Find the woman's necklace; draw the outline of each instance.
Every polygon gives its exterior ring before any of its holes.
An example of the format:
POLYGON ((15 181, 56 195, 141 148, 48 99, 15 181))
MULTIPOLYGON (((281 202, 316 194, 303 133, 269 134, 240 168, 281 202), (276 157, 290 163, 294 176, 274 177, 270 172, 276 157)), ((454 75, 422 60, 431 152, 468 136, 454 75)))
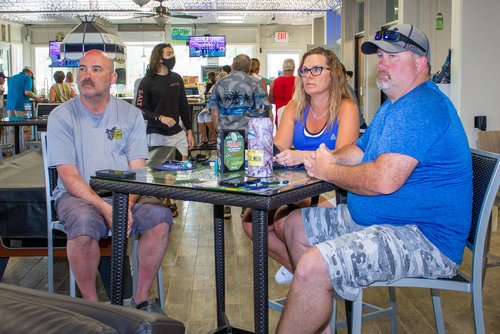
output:
POLYGON ((310 108, 310 110, 314 119, 318 120, 324 117, 328 111, 329 110, 327 110, 320 115, 319 116, 317 115, 316 114, 312 108, 310 108))

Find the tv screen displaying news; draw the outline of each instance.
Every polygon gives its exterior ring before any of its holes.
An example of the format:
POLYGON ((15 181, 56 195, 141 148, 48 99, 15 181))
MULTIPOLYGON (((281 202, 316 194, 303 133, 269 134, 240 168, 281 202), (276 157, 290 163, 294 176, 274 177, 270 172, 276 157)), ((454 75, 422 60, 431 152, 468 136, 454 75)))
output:
POLYGON ((188 44, 189 48, 189 57, 225 57, 226 49, 226 40, 225 36, 189 36, 188 44))
POLYGON ((55 41, 49 41, 49 56, 51 60, 51 62, 50 66, 59 67, 61 62, 60 59, 60 46, 61 42, 55 41))
POLYGON ((51 65, 50 63, 49 67, 78 67, 79 65, 79 60, 77 59, 74 60, 70 59, 61 59, 61 42, 57 41, 49 41, 49 56, 51 60, 51 65))

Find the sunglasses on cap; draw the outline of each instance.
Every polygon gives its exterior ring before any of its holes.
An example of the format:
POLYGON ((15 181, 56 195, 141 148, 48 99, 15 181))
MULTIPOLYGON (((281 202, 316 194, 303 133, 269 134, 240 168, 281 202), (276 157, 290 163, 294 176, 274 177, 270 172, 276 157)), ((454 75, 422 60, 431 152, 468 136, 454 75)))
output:
POLYGON ((410 44, 418 48, 424 52, 425 53, 427 53, 427 50, 426 50, 420 45, 411 39, 404 35, 396 31, 388 30, 384 30, 386 31, 378 31, 375 33, 374 40, 382 40, 390 42, 395 42, 402 41, 408 44, 410 44))

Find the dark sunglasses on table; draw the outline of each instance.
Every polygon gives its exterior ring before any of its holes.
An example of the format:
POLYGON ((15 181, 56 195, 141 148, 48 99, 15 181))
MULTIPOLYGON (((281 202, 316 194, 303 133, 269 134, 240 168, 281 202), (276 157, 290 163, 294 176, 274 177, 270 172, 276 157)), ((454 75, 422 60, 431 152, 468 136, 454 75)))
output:
POLYGON ((418 48, 424 52, 425 53, 427 53, 427 50, 425 49, 420 45, 411 39, 404 35, 396 31, 386 30, 384 31, 378 31, 375 33, 374 40, 382 40, 391 42, 395 42, 402 41, 408 44, 410 44, 418 48))
POLYGON ((315 66, 311 68, 302 67, 298 69, 298 72, 299 76, 304 77, 306 76, 308 72, 311 73, 312 76, 320 76, 324 69, 329 70, 329 68, 321 66, 315 66))

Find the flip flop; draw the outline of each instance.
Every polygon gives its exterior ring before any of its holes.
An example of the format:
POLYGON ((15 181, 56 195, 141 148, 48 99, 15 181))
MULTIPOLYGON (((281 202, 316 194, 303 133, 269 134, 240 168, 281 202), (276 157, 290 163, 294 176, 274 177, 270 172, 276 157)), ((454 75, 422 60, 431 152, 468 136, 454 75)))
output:
POLYGON ((197 148, 198 146, 198 148, 206 145, 209 143, 207 141, 203 141, 201 142, 197 145, 196 146, 197 148))
POLYGON ((172 204, 168 207, 170 208, 172 213, 172 217, 175 218, 178 216, 177 206, 176 203, 170 203, 172 204))
POLYGON ((215 145, 217 142, 217 140, 213 140, 211 141, 210 141, 206 144, 209 145, 215 145))

